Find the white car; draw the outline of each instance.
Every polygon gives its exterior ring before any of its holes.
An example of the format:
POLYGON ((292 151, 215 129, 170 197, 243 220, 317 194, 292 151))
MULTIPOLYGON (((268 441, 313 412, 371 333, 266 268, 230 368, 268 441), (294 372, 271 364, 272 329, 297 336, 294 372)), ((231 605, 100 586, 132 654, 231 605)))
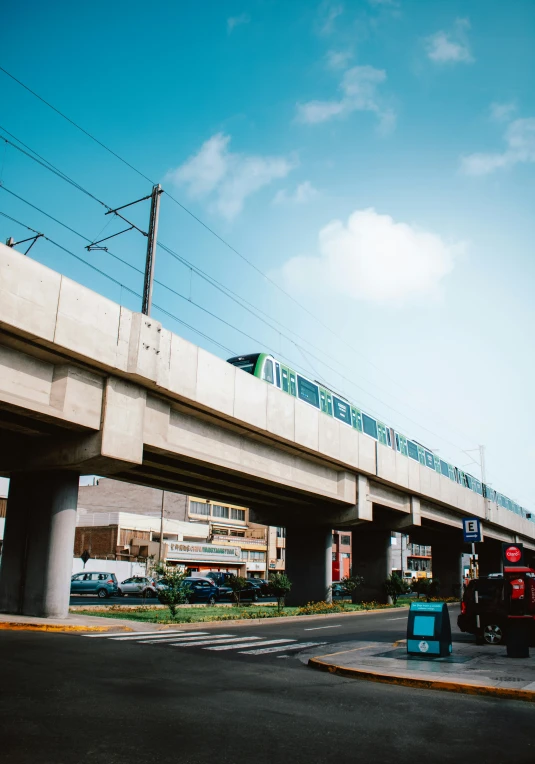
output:
POLYGON ((121 582, 118 587, 118 592, 119 596, 131 595, 144 596, 156 596, 157 594, 156 587, 152 579, 146 577, 134 576, 121 582))

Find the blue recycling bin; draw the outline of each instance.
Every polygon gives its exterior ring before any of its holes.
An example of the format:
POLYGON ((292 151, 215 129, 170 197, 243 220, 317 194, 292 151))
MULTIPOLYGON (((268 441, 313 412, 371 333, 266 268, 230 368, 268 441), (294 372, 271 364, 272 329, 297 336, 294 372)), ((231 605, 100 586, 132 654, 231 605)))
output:
POLYGON ((451 628, 448 608, 445 603, 420 602, 413 602, 410 607, 407 630, 407 654, 431 657, 448 657, 452 651, 451 628))

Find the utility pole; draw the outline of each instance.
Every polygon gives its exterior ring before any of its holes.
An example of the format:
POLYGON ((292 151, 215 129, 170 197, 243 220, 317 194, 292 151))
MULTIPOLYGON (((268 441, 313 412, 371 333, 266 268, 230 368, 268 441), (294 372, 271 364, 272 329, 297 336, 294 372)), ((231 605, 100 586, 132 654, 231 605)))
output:
POLYGON ((164 527, 164 509, 165 491, 162 489, 161 508, 160 535, 159 548, 159 552, 158 559, 160 564, 162 564, 163 551, 164 539, 163 541, 164 527))
POLYGON ((160 198, 162 191, 160 184, 153 185, 151 197, 151 204, 147 246, 145 271, 143 295, 142 308, 142 313, 149 316, 151 312, 154 272, 156 253, 160 198))

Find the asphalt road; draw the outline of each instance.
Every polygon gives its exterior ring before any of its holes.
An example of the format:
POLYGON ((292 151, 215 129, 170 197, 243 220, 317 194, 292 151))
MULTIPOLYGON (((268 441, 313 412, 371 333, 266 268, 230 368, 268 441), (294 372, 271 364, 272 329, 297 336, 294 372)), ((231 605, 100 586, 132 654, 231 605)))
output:
MULTIPOLYGON (((305 666, 306 653, 284 651, 259 655, 243 654, 237 649, 213 651, 201 646, 173 647, 168 644, 141 644, 137 641, 75 635, 0 631, 0 743, 3 764, 256 764, 310 764, 427 763, 532 764, 535 759, 535 708, 530 704, 362 682, 317 672, 305 666)), ((380 639, 388 644, 404 635, 405 615, 386 611, 368 615, 316 621, 234 626, 227 624, 209 628, 209 638, 225 633, 264 639, 293 638, 302 641, 327 641, 315 651, 333 652, 347 639, 380 639)))

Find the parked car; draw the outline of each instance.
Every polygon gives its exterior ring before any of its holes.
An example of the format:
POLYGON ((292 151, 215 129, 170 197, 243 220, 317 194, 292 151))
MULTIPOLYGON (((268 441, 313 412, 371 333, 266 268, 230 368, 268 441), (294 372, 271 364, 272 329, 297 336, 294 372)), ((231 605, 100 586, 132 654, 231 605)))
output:
POLYGON ((70 590, 71 594, 82 595, 90 594, 96 595, 101 598, 106 598, 112 596, 116 596, 118 592, 118 585, 116 575, 113 573, 94 571, 89 572, 84 572, 76 574, 71 577, 71 586, 70 590))
POLYGON ((507 622, 507 616, 504 599, 504 578, 500 576, 489 577, 470 580, 465 589, 461 603, 461 612, 457 619, 458 626, 461 631, 474 634, 477 641, 489 644, 499 644, 504 642, 507 622), (480 628, 477 627, 477 613, 480 618, 480 628), (475 596, 478 592, 478 604, 475 596))
POLYGON ((233 574, 228 572, 218 571, 205 571, 202 575, 198 575, 192 576, 192 578, 209 579, 219 586, 225 585, 228 580, 233 574))
MULTIPOLYGON (((240 600, 256 602, 261 596, 260 587, 255 584, 247 582, 246 587, 240 591, 240 600)), ((231 587, 225 585, 223 586, 219 586, 220 597, 226 599, 233 599, 233 591, 231 587)))
POLYGON ((257 578, 247 578, 247 581, 253 585, 258 587, 260 596, 269 596, 269 581, 265 579, 257 578))
POLYGON ((334 582, 332 585, 332 593, 333 597, 336 596, 349 596, 349 590, 340 582, 334 582))
POLYGON ((119 596, 131 595, 144 596, 157 596, 157 588, 155 582, 148 577, 134 576, 121 582, 118 588, 118 592, 119 596))
POLYGON ((183 579, 183 585, 186 598, 186 602, 190 603, 205 602, 210 605, 214 605, 220 600, 220 588, 214 582, 209 579, 203 578, 195 578, 190 577, 183 579))

